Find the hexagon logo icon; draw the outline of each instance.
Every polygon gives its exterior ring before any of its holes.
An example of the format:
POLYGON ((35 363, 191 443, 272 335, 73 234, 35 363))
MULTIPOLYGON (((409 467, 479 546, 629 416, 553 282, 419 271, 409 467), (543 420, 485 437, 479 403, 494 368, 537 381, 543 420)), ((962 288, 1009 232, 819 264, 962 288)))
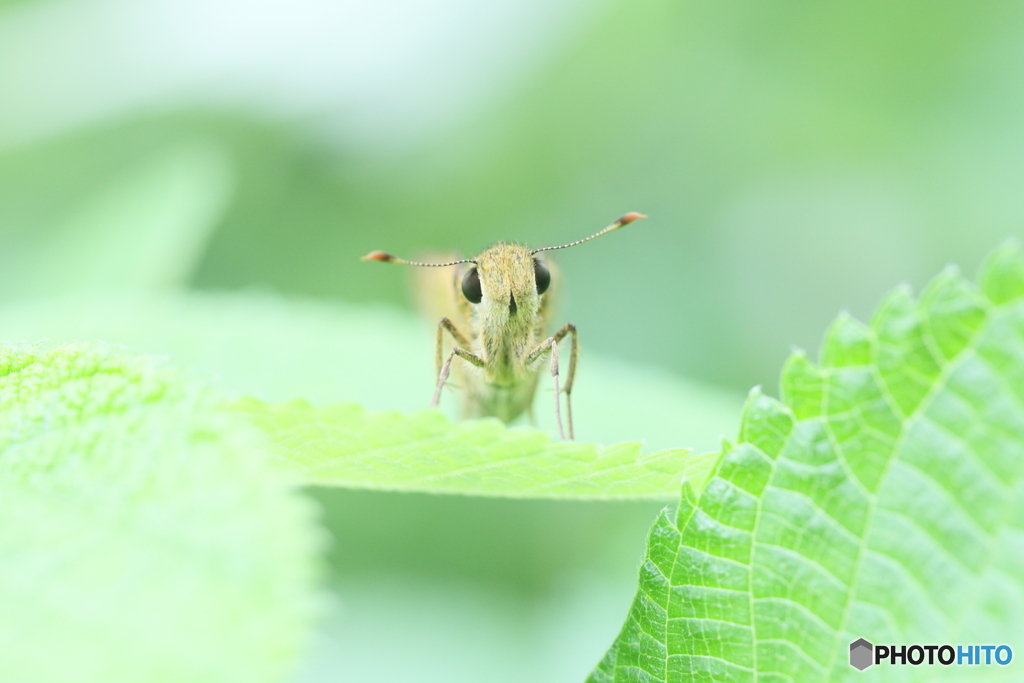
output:
POLYGON ((873 664, 873 644, 862 637, 850 644, 849 664, 860 671, 864 670, 873 664))

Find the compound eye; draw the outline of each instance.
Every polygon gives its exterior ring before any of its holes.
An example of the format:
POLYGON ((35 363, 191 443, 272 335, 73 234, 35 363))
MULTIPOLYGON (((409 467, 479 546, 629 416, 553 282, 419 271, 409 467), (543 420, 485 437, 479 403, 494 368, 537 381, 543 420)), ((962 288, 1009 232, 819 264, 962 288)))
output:
POLYGON ((467 300, 474 304, 479 304, 482 299, 482 294, 481 285, 477 268, 474 267, 469 270, 464 277, 462 283, 462 291, 467 300))
POLYGON ((547 290, 550 284, 550 272, 546 266, 538 259, 534 259, 534 265, 537 294, 544 294, 547 290))

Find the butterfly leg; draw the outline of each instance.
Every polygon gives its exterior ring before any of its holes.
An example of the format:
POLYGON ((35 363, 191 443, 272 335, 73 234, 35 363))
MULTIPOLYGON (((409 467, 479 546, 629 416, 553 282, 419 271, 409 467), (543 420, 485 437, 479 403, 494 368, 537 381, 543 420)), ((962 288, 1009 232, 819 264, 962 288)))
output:
POLYGON ((469 341, 447 317, 442 317, 438 324, 436 334, 435 367, 435 376, 439 376, 442 368, 443 346, 443 332, 447 330, 455 340, 458 345, 464 348, 472 347, 469 341))
POLYGON ((571 395, 575 374, 578 356, 578 340, 576 326, 571 322, 566 324, 557 332, 552 337, 557 344, 569 334, 573 335, 572 336, 569 365, 566 382, 563 390, 566 395, 566 410, 569 438, 570 440, 574 439, 574 433, 572 417, 571 399, 571 395))
POLYGON ((436 407, 439 403, 441 392, 445 383, 449 377, 452 362, 455 356, 459 356, 468 362, 478 367, 485 368, 485 361, 479 357, 459 347, 454 347, 449 354, 446 360, 440 370, 436 387, 431 403, 431 407, 436 407))
POLYGON ((551 354, 550 370, 554 385, 555 405, 555 415, 558 426, 560 438, 565 439, 565 433, 561 417, 559 378, 559 366, 558 343, 569 334, 573 334, 573 341, 571 351, 569 369, 565 391, 567 395, 566 405, 570 439, 574 438, 571 411, 571 392, 578 352, 577 338, 575 324, 567 323, 554 335, 541 342, 527 357, 527 365, 531 364, 546 352, 551 354))

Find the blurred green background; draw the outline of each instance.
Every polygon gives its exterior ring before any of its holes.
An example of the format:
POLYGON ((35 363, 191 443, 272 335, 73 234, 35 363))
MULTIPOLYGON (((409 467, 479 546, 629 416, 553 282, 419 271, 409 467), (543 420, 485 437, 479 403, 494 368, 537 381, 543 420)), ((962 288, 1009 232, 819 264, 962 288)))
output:
MULTIPOLYGON (((477 3, 461 0, 368 3, 129 0, 0 1, 0 317, 10 324, 0 336, 90 334, 193 361, 205 332, 164 348, 160 329, 147 319, 72 329, 53 301, 118 292, 199 295, 237 291, 283 297, 281 306, 325 306, 347 320, 353 338, 364 331, 341 302, 412 310, 406 272, 356 260, 372 248, 410 256, 427 249, 457 249, 468 255, 501 238, 546 247, 587 236, 628 210, 643 211, 651 219, 557 256, 568 285, 559 320, 574 320, 586 353, 613 357, 683 386, 701 386, 725 405, 758 383, 774 394, 779 367, 793 345, 815 351, 829 321, 844 308, 864 320, 885 291, 904 281, 918 288, 948 261, 973 274, 984 254, 1024 225, 1024 5, 1018 2, 638 2, 569 0, 477 3)), ((302 675, 305 680, 580 680, 603 652, 625 617, 645 530, 658 507, 647 504, 545 504, 319 491, 336 544, 332 557, 337 600, 302 675)), ((380 390, 355 383, 334 395, 318 384, 277 377, 248 390, 346 401, 380 390)), ((268 378, 277 359, 251 355, 243 359, 268 378)), ((707 445, 682 429, 674 445, 707 445)), ((203 369, 216 372, 231 362, 224 352, 203 369)), ((429 368, 409 386, 429 385, 429 368)))

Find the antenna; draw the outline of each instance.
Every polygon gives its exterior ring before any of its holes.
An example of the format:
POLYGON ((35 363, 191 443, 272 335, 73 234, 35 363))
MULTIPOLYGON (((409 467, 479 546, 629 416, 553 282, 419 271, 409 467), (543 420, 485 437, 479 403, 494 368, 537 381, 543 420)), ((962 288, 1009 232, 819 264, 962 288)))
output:
POLYGON ((458 260, 446 263, 429 263, 415 262, 402 259, 382 251, 373 251, 360 258, 361 261, 377 261, 424 267, 439 267, 455 265, 463 263, 476 263, 471 259, 466 259, 458 260))
MULTIPOLYGON (((648 216, 635 212, 629 212, 618 219, 613 223, 595 234, 580 240, 563 245, 536 249, 531 253, 535 254, 543 251, 561 249, 577 245, 596 238, 610 232, 618 229, 638 219, 642 219, 648 216)), ((386 259, 376 259, 380 261, 386 259)), ((382 256, 388 256, 386 253, 382 256)))

